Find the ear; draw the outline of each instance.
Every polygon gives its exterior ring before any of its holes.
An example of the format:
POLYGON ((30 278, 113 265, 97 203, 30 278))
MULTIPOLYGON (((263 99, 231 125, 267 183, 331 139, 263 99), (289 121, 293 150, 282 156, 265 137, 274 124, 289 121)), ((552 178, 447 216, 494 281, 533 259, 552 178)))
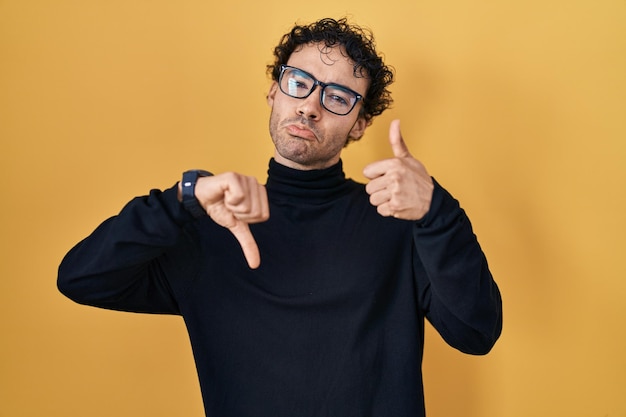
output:
POLYGON ((270 107, 273 107, 274 99, 278 89, 278 83, 275 81, 273 81, 270 87, 267 97, 267 102, 270 107))
POLYGON ((359 115, 358 119, 357 120, 351 130, 349 134, 349 137, 353 140, 359 140, 363 135, 368 124, 365 118, 364 117, 359 115))

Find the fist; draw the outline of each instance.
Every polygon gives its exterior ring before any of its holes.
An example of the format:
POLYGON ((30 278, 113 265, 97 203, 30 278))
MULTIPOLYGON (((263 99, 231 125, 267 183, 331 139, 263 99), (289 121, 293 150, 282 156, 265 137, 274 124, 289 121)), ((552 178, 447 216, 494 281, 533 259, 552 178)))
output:
POLYGON ((392 158, 372 163, 365 167, 363 171, 364 176, 370 180, 365 189, 370 197, 370 203, 375 206, 379 214, 407 220, 421 220, 426 214, 430 208, 434 186, 433 181, 422 163, 411 155, 401 135, 399 120, 395 120, 390 124, 389 139, 394 157, 392 158))
POLYGON ((195 190, 195 195, 200 204, 214 221, 223 227, 228 228, 238 241, 249 266, 256 269, 260 264, 260 256, 257 244, 249 228, 248 224, 266 221, 269 217, 269 205, 265 187, 257 182, 256 178, 231 172, 208 177, 202 177, 198 179, 195 190))

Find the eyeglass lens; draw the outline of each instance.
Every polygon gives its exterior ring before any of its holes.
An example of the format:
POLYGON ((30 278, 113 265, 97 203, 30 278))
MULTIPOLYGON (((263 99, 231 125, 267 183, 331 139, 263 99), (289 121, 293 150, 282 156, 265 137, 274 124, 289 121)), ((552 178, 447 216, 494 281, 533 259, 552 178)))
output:
POLYGON ((323 84, 317 81, 307 73, 296 68, 290 67, 285 67, 280 82, 280 87, 283 92, 288 95, 295 98, 304 98, 309 96, 318 83, 322 86, 322 94, 321 101, 324 108, 333 113, 340 115, 345 115, 349 113, 356 104, 358 97, 355 93, 341 86, 333 84, 323 84))

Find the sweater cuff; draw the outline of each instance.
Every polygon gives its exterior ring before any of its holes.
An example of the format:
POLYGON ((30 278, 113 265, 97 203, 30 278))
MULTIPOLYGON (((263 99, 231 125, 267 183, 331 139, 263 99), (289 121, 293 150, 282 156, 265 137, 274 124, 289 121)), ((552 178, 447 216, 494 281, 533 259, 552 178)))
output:
POLYGON ((433 178, 434 187, 432 199, 430 208, 426 215, 421 219, 415 222, 416 226, 420 228, 426 228, 434 226, 451 213, 460 209, 458 201, 451 195, 433 178))

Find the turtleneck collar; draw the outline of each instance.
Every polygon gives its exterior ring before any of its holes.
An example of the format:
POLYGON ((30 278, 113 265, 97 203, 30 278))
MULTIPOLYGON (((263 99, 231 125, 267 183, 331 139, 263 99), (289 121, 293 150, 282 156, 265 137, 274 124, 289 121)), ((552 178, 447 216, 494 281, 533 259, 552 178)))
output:
POLYGON ((341 159, 337 164, 327 168, 315 170, 300 170, 288 167, 279 163, 273 158, 269 161, 268 178, 266 187, 269 194, 276 198, 282 199, 285 198, 292 199, 296 198, 319 203, 331 200, 347 192, 350 188, 351 181, 346 179, 343 171, 343 167, 341 159))

